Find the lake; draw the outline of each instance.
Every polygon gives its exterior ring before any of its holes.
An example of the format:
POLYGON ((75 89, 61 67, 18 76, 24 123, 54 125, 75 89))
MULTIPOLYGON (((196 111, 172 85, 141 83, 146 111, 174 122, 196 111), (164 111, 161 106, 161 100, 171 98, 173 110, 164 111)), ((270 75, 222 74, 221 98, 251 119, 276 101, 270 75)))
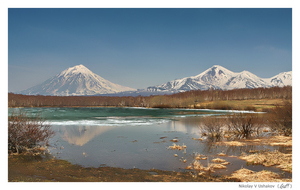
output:
MULTIPOLYGON (((231 114, 231 111, 213 110, 185 109, 165 109, 131 108, 117 108, 87 107, 85 108, 8 108, 9 115, 13 112, 18 113, 19 110, 26 112, 28 116, 33 116, 39 113, 45 120, 45 122, 51 125, 56 133, 54 137, 50 139, 49 148, 51 154, 57 158, 66 160, 72 163, 88 167, 96 167, 107 166, 124 168, 155 169, 174 171, 184 171, 187 166, 193 162, 196 152, 208 156, 208 160, 200 160, 205 167, 212 159, 219 157, 216 155, 222 152, 229 156, 234 155, 238 156, 242 153, 253 149, 258 150, 268 149, 274 150, 280 147, 266 146, 244 146, 240 147, 224 146, 217 146, 213 143, 204 137, 204 141, 194 140, 201 137, 199 125, 203 117, 231 114), (167 148, 173 144, 172 139, 178 139, 177 144, 181 145, 185 144, 188 148, 181 150, 172 150, 167 148), (186 159, 186 163, 182 162, 186 159)), ((262 170, 267 167, 259 166, 247 166, 246 162, 235 157, 222 157, 231 163, 227 169, 218 169, 214 175, 223 174, 229 174, 243 167, 256 171, 262 170)), ((269 167, 267 169, 271 171, 280 172, 279 168, 269 167)))

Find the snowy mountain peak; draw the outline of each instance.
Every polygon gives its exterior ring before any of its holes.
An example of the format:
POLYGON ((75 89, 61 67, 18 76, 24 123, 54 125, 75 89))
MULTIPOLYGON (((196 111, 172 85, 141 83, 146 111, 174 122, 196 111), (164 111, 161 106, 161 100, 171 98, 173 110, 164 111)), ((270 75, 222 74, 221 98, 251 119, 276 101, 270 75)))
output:
POLYGON ((214 65, 209 69, 218 70, 227 70, 227 69, 219 65, 214 65))
POLYGON ((84 66, 84 65, 81 64, 73 67, 71 67, 63 71, 58 75, 61 76, 63 75, 64 76, 76 74, 84 74, 88 75, 93 73, 89 70, 89 69, 84 66))
POLYGON ((194 77, 210 76, 213 77, 228 75, 230 76, 234 73, 233 72, 219 65, 215 65, 210 68, 206 70, 200 74, 194 77))
POLYGON ((206 70, 200 74, 194 77, 190 77, 201 84, 206 83, 208 86, 208 88, 217 86, 221 86, 224 85, 225 82, 235 74, 231 71, 219 65, 215 65, 210 68, 206 70))
POLYGON ((155 92, 162 92, 171 93, 182 92, 192 90, 198 90, 196 89, 206 90, 211 88, 228 90, 232 89, 243 88, 253 88, 264 87, 281 86, 292 85, 292 71, 288 72, 284 72, 269 79, 263 79, 248 71, 244 71, 237 73, 229 70, 219 65, 215 65, 196 76, 188 77, 181 79, 174 80, 157 86, 148 87, 146 91, 155 92))
POLYGON ((292 85, 292 71, 288 71, 290 72, 284 72, 280 73, 277 75, 269 79, 265 79, 267 80, 274 86, 280 86, 280 87, 288 85, 292 85))
POLYGON ((105 79, 94 73, 81 64, 76 66, 68 68, 55 76, 49 79, 41 84, 20 92, 20 93, 25 94, 34 95, 38 94, 43 95, 60 95, 58 96, 64 95, 68 96, 69 95, 84 95, 107 94, 111 94, 126 91, 135 91, 136 89, 131 88, 115 84, 105 79))

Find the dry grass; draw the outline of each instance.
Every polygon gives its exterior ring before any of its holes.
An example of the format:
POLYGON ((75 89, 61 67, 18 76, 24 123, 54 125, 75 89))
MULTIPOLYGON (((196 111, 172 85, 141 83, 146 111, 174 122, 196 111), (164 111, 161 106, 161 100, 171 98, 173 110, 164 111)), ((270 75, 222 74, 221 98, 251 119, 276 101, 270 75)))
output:
POLYGON ((196 153, 195 156, 195 160, 206 160, 207 158, 207 156, 199 154, 200 153, 196 153))
POLYGON ((286 171, 292 173, 292 154, 285 154, 280 152, 276 150, 276 151, 271 152, 267 151, 253 154, 241 156, 239 158, 247 161, 248 163, 253 164, 260 164, 266 166, 275 166, 282 169, 284 171, 286 171))
POLYGON ((199 161, 195 160, 192 165, 195 170, 204 170, 205 168, 199 161))
POLYGON ((201 154, 197 153, 195 155, 195 160, 200 160, 201 158, 201 154))
POLYGON ((216 142, 216 145, 220 145, 233 146, 244 146, 247 144, 242 142, 236 141, 223 141, 221 142, 216 142))
POLYGON ((226 160, 218 158, 216 158, 210 161, 220 163, 222 162, 225 162, 226 160))
POLYGON ((225 156, 227 155, 223 153, 219 153, 218 156, 225 156))
POLYGON ((292 137, 286 136, 272 136, 268 138, 262 138, 252 139, 242 140, 245 142, 250 145, 262 145, 279 146, 292 146, 292 137))
POLYGON ((191 139, 196 140, 203 141, 203 138, 197 138, 199 139, 193 138, 191 139))
POLYGON ((223 134, 225 135, 222 137, 226 138, 230 138, 231 136, 227 134, 223 134))
POLYGON ((217 163, 210 164, 209 163, 207 167, 205 167, 197 160, 193 160, 195 161, 185 168, 185 169, 190 170, 202 171, 203 172, 200 172, 202 176, 204 173, 208 173, 209 174, 215 172, 214 169, 224 169, 228 168, 224 165, 229 164, 229 162, 225 162, 220 164, 221 163, 215 164, 217 163))
POLYGON ((173 143, 173 145, 168 147, 170 149, 174 150, 178 149, 176 150, 181 150, 187 148, 187 146, 183 144, 182 146, 178 145, 175 144, 177 143, 173 143))
POLYGON ((272 143, 269 145, 274 146, 292 146, 292 141, 288 141, 290 142, 275 143, 272 143))
POLYGON ((276 104, 282 104, 284 100, 280 99, 256 99, 254 100, 231 100, 217 101, 219 102, 213 101, 201 102, 201 104, 197 104, 196 107, 209 108, 213 108, 217 106, 220 107, 225 107, 235 109, 246 109, 250 107, 255 109, 257 111, 262 111, 265 109, 269 109, 274 108, 276 104))
POLYGON ((249 150, 249 153, 253 153, 260 152, 258 150, 249 150))
POLYGON ((199 171, 198 176, 203 176, 207 173, 205 172, 200 172, 199 171))
POLYGON ((277 146, 281 146, 292 147, 292 137, 286 136, 272 136, 268 138, 246 139, 244 139, 232 141, 224 141, 216 142, 216 145, 232 146, 236 146, 255 145, 264 145, 277 146))
POLYGON ((271 138, 272 142, 269 144, 272 146, 292 146, 292 137, 282 136, 273 136, 275 137, 271 138))
POLYGON ((292 182, 292 179, 282 179, 278 174, 268 171, 262 170, 264 171, 254 172, 254 171, 243 168, 234 172, 230 177, 232 178, 236 178, 242 181, 243 182, 292 182))
POLYGON ((227 167, 225 165, 221 164, 211 164, 210 167, 212 167, 214 169, 226 169, 227 167))
POLYGON ((220 164, 224 165, 229 165, 231 163, 229 162, 224 162, 220 164))

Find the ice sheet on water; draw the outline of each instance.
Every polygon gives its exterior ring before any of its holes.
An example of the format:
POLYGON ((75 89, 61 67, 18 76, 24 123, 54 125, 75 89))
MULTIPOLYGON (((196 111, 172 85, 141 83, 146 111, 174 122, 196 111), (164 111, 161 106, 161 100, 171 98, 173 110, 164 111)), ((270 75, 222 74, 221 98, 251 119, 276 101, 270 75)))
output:
POLYGON ((139 126, 157 124, 165 123, 171 120, 166 119, 152 119, 146 118, 128 119, 122 118, 124 119, 110 119, 106 118, 108 119, 90 120, 63 120, 65 121, 52 120, 46 121, 46 124, 55 125, 59 125, 72 126, 76 125, 95 126, 129 126, 127 125, 135 126, 139 126))

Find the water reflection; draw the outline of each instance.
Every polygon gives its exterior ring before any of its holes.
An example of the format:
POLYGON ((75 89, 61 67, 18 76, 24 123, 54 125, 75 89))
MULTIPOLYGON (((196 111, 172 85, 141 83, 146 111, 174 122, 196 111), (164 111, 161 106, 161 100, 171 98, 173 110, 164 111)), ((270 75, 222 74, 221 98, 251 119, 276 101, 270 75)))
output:
MULTIPOLYGON (((195 152, 205 155, 209 158, 202 161, 204 165, 208 163, 212 159, 216 157, 222 152, 229 156, 233 155, 238 157, 243 152, 247 153, 252 150, 262 150, 267 148, 274 151, 277 147, 249 145, 241 146, 226 146, 216 145, 215 141, 226 139, 214 139, 207 136, 203 138, 200 129, 201 117, 188 117, 186 118, 174 118, 164 123, 157 123, 150 125, 142 125, 104 126, 74 125, 63 126, 65 125, 54 126, 57 132, 54 142, 58 141, 59 146, 63 146, 65 148, 52 150, 52 153, 61 152, 58 157, 69 161, 74 164, 78 164, 84 166, 98 167, 104 164, 115 167, 149 169, 153 168, 165 170, 178 171, 183 171, 194 159, 195 152), (183 150, 171 150, 167 148, 174 143, 169 141, 176 137, 179 141, 175 143, 180 145, 184 144, 188 147, 183 150), (192 140, 200 137, 204 140, 192 140), (175 153, 179 157, 174 157, 175 153)), ((236 170, 242 167, 253 167, 251 166, 246 166, 246 162, 234 157, 226 157, 226 160, 232 163, 227 170, 218 170, 217 174, 222 174, 236 170)))
POLYGON ((56 126, 58 132, 63 140, 67 141, 70 144, 74 144, 80 146, 82 146, 90 141, 94 138, 106 132, 107 131, 112 129, 114 127, 108 126, 109 127, 101 126, 102 127, 96 126, 56 126))
POLYGON ((182 118, 171 121, 168 123, 167 124, 167 129, 171 131, 175 131, 185 133, 191 134, 195 134, 199 136, 201 135, 200 132, 199 124, 201 120, 201 117, 190 117, 188 118, 182 118))

